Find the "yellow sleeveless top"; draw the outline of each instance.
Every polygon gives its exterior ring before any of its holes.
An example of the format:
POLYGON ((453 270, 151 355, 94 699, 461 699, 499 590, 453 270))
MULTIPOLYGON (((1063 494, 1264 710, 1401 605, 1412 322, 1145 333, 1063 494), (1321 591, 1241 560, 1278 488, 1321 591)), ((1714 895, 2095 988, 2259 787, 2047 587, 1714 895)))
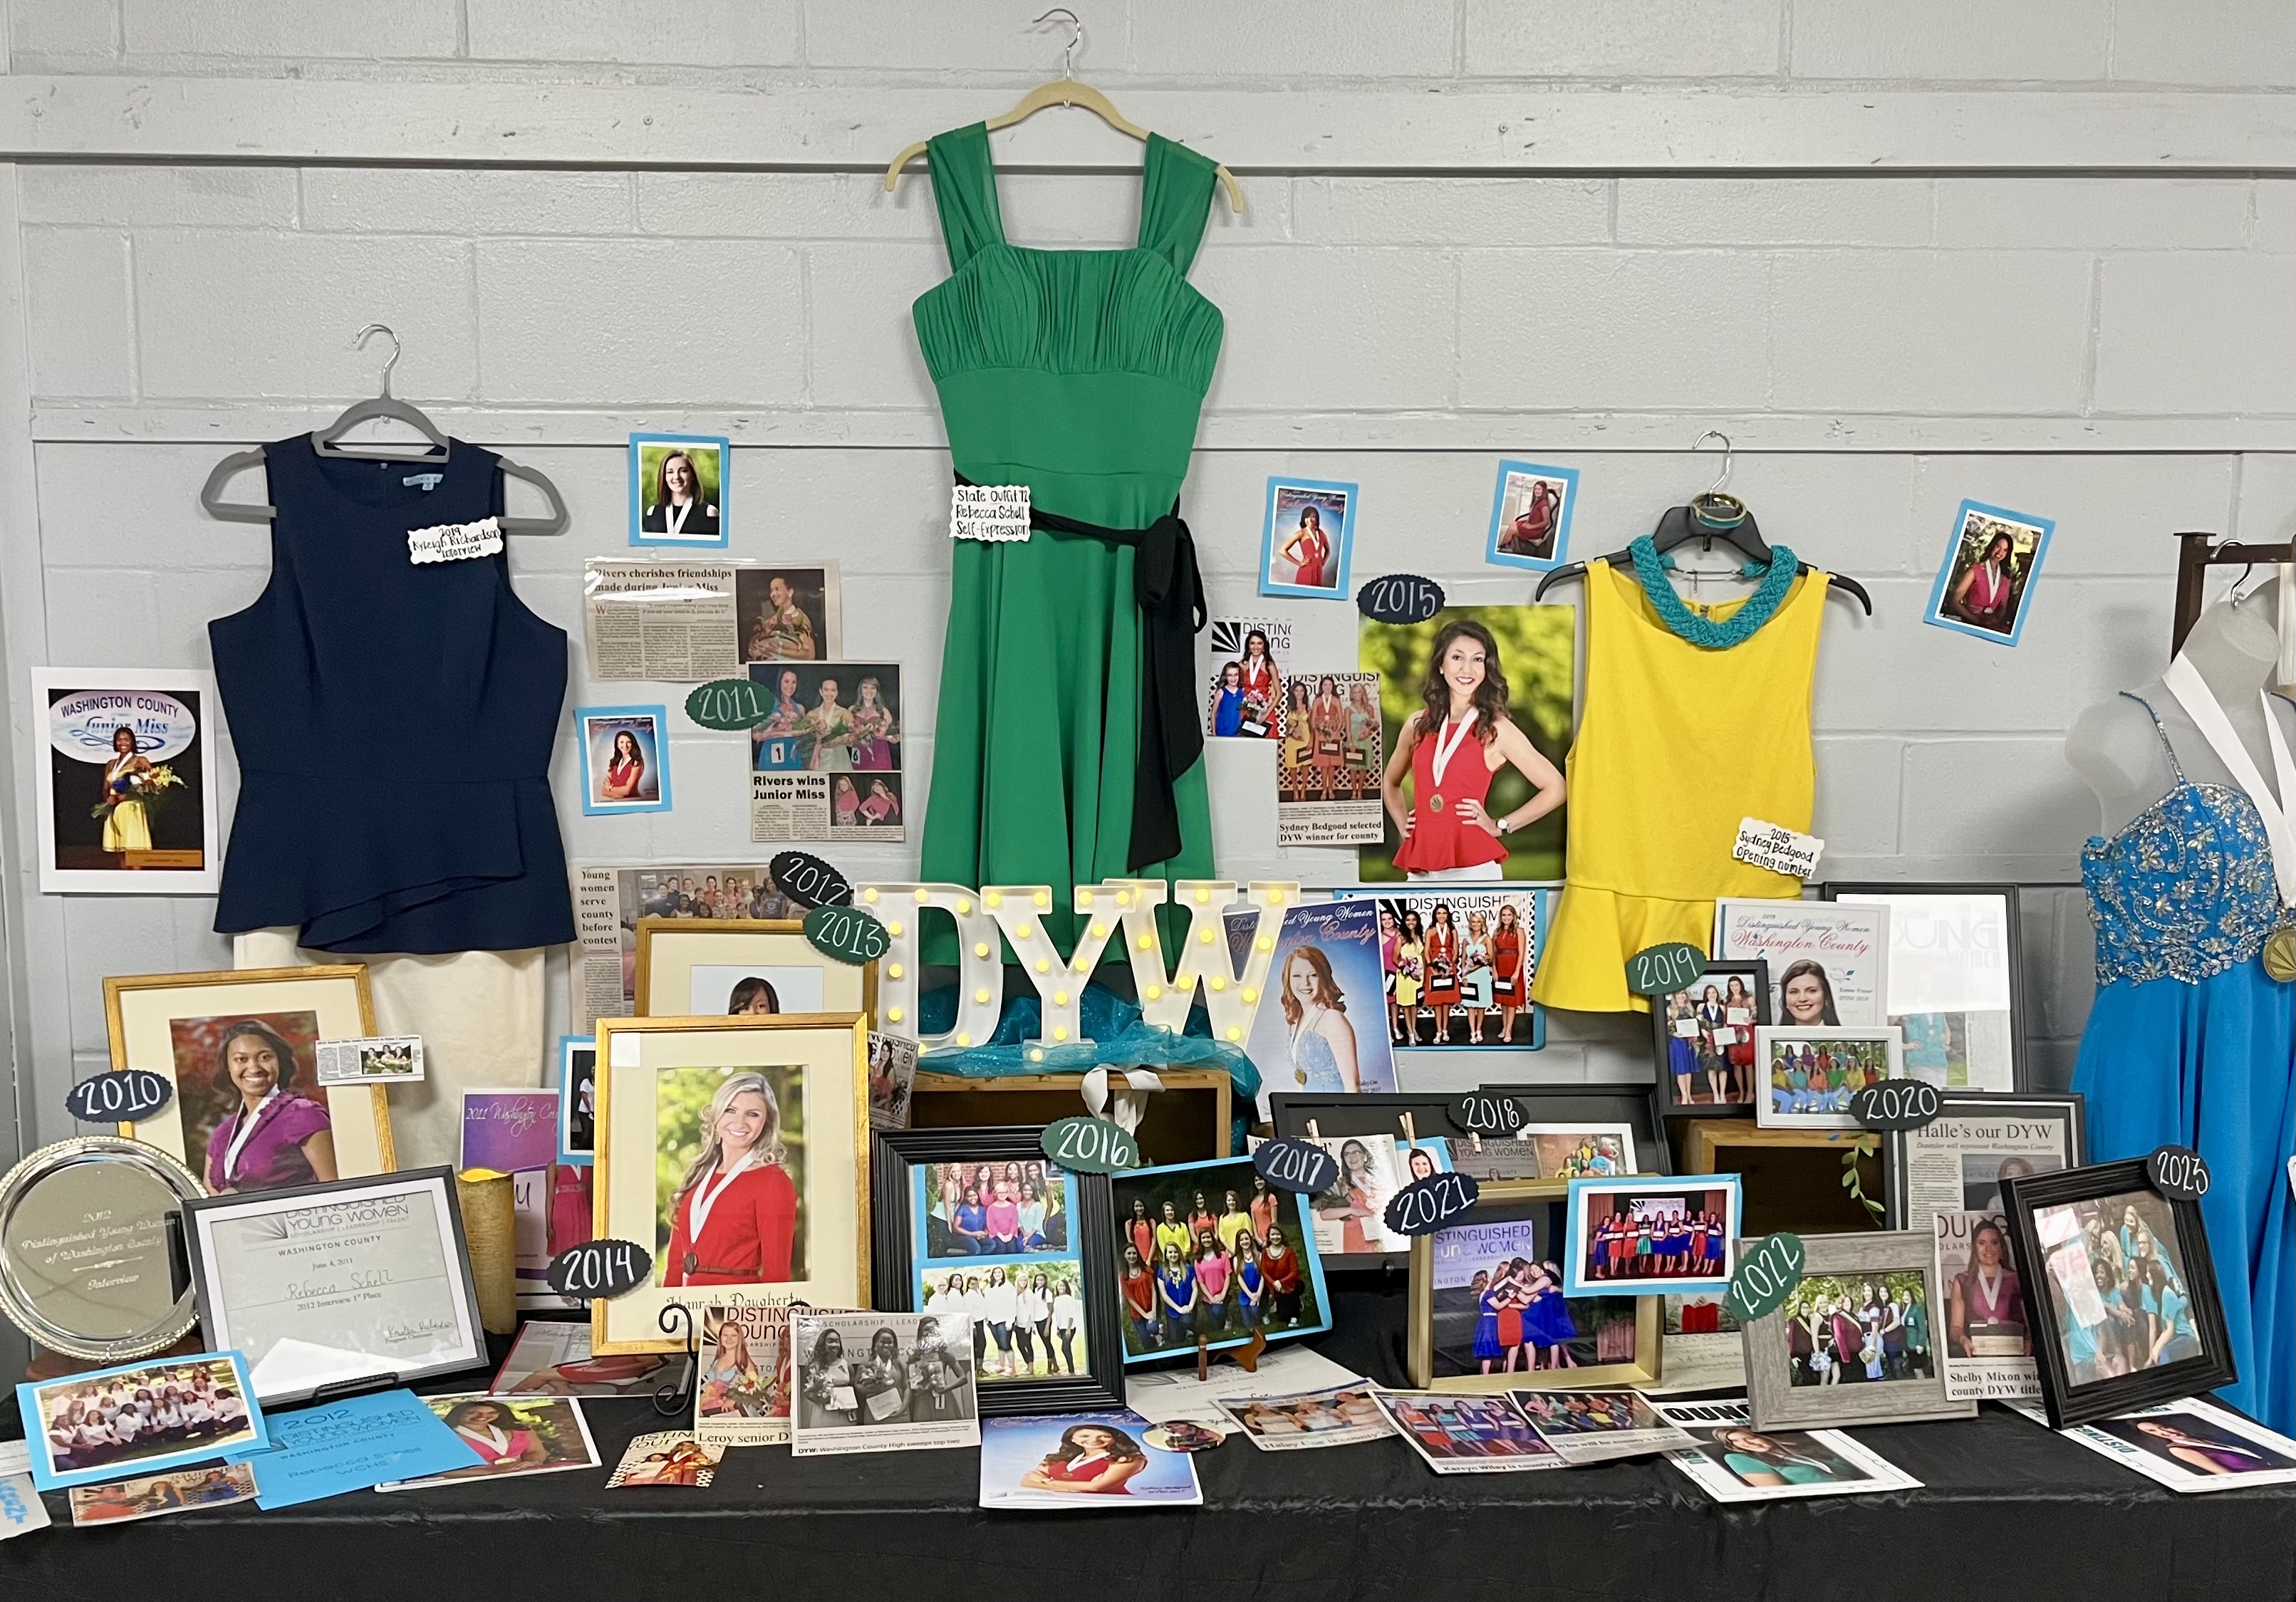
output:
MULTIPOLYGON (((1735 860, 1731 854, 1744 817, 1808 831, 1815 784, 1809 705, 1828 577, 1814 569, 1796 579, 1776 613, 1750 638, 1726 650, 1697 647, 1669 630, 1632 573, 1595 560, 1586 567, 1587 690, 1578 733, 1566 762, 1569 802, 1568 878, 1531 993, 1538 1003, 1591 1012, 1647 1009, 1647 1001, 1625 988, 1625 961, 1639 949, 1677 940, 1710 952, 1717 897, 1798 897, 1800 880, 1735 860)), ((1685 602, 1692 610, 1719 622, 1744 603, 1735 600, 1709 607, 1685 602)))

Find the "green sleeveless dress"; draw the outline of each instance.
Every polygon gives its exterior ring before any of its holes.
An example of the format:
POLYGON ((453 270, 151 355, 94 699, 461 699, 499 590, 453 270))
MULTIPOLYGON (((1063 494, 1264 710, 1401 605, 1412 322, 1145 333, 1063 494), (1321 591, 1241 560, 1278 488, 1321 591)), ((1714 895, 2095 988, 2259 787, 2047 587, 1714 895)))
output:
MULTIPOLYGON (((1216 168, 1203 157, 1153 135, 1147 140, 1139 241, 1130 250, 1033 250, 1004 240, 986 127, 979 124, 931 139, 928 157, 952 274, 914 304, 920 347, 939 391, 955 475, 978 485, 1028 485, 1035 511, 1109 530, 1142 531, 1173 514, 1223 333, 1222 314, 1185 279, 1205 228, 1216 168)), ((952 587, 922 850, 922 878, 966 885, 1037 883, 1054 887, 1056 936, 1068 934, 1070 886, 1110 877, 1209 877, 1213 862, 1201 756, 1170 779, 1170 797, 1140 797, 1160 824, 1139 824, 1135 805, 1144 753, 1146 641, 1135 567, 1150 548, 1037 527, 1025 543, 952 542, 952 587), (1135 836, 1172 851, 1155 862, 1139 862, 1135 836)), ((1201 685, 1188 694, 1201 746, 1201 685)))

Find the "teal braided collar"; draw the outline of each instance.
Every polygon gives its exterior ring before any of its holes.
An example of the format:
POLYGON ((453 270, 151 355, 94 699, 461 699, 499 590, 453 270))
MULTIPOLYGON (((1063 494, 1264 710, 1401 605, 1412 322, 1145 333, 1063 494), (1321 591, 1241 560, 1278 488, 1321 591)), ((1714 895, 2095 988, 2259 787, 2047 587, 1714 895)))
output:
POLYGON ((1682 601, 1667 576, 1666 566, 1648 535, 1635 539, 1629 546, 1638 582, 1668 630, 1689 642, 1704 649, 1726 650, 1749 639, 1775 615, 1799 570, 1799 560, 1786 545, 1771 544, 1771 560, 1767 569, 1750 568, 1747 577, 1759 571, 1763 576, 1759 586, 1727 620, 1717 623, 1694 612, 1682 601))

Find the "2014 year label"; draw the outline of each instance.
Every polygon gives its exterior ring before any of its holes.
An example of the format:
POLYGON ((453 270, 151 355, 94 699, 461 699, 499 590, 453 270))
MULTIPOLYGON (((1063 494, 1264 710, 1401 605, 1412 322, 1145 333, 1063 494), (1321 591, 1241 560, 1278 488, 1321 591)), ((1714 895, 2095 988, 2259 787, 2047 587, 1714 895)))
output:
POLYGON ((645 1247, 627 1240, 603 1238, 570 1247, 552 1258, 545 1273, 549 1288, 562 1296, 578 1300, 606 1299, 624 1293, 646 1281, 652 1271, 652 1258, 645 1247))

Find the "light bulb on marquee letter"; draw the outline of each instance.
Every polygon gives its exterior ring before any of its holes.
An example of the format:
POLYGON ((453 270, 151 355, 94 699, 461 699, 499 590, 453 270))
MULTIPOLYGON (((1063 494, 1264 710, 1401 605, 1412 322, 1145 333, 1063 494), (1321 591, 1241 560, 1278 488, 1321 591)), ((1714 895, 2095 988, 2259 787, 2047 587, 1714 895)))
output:
POLYGON ((886 928, 891 944, 879 965, 879 1014, 870 1026, 890 1034, 918 1041, 921 1054, 986 1042, 993 1037, 1001 1011, 1002 977, 996 912, 981 909, 981 900, 972 888, 953 884, 876 883, 856 887, 857 904, 876 914, 886 928), (950 1032, 928 1037, 919 1035, 917 1009, 920 925, 928 908, 947 911, 955 921, 961 962, 957 988, 958 1007, 955 1025, 950 1032))
POLYGON ((1167 900, 1166 886, 1155 880, 1111 880, 1107 887, 1130 893, 1128 900, 1121 896, 1123 921, 1144 1021, 1182 1033, 1201 985, 1215 1040, 1239 1046, 1247 1037, 1267 985, 1276 933, 1285 907, 1299 903, 1298 881, 1251 881, 1242 898, 1258 911, 1242 972, 1236 972, 1228 955, 1224 915, 1239 897, 1234 881, 1180 880, 1174 885, 1177 904, 1188 910, 1189 921, 1176 966, 1168 976, 1155 909, 1167 900))
POLYGON ((982 895, 1025 973, 1037 989, 1040 1003, 1040 1031, 1029 1042, 1034 1045, 1084 1043, 1080 1019, 1082 987, 1119 926, 1107 908, 1097 906, 1099 887, 1075 886, 1078 896, 1077 944, 1074 951, 1064 958, 1041 919, 1051 900, 1050 886, 1006 885, 983 887, 982 895))

